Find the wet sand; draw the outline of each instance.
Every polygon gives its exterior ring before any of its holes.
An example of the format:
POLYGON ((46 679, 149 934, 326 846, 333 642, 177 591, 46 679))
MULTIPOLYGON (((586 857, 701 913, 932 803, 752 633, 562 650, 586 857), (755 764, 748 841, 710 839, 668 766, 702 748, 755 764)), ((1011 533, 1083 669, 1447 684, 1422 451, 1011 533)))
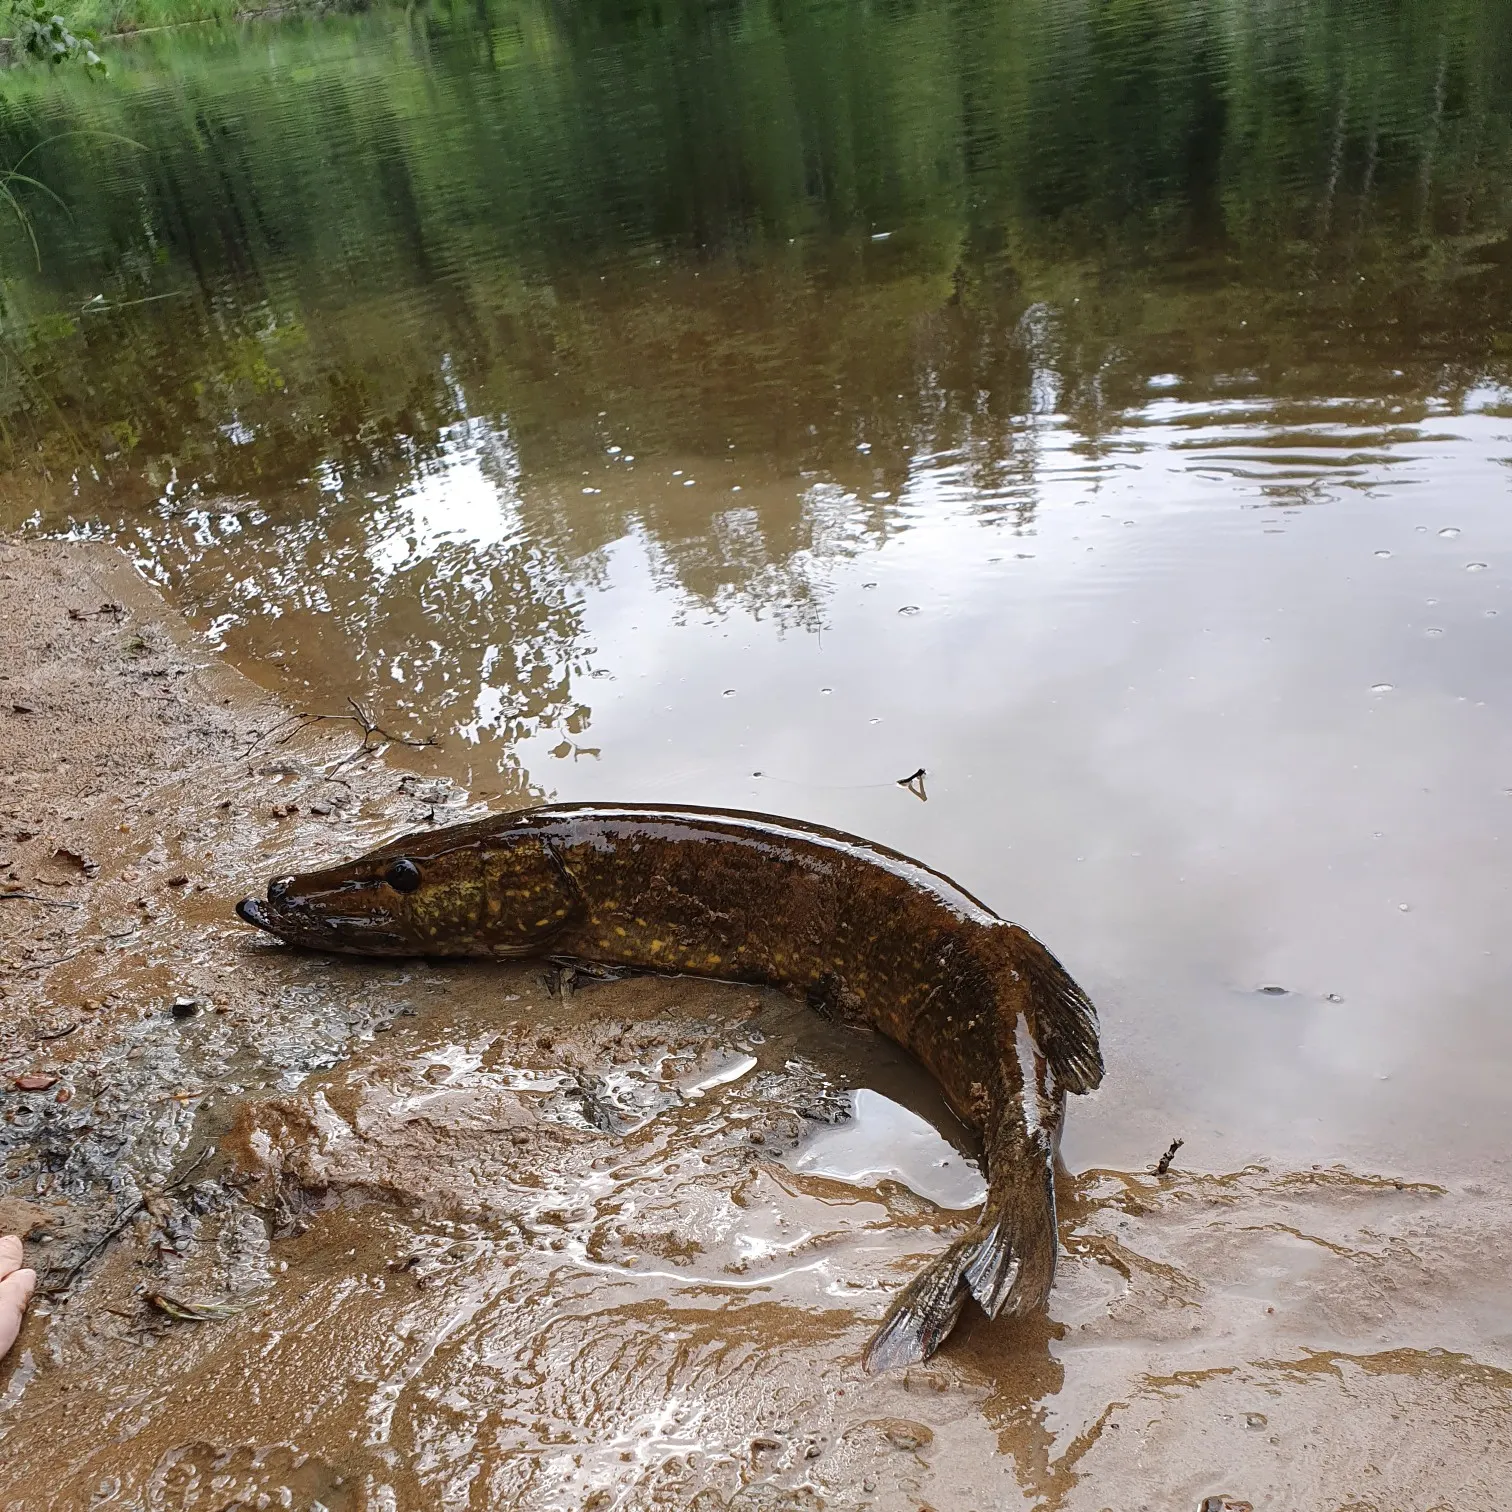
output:
POLYGON ((860 1351, 893 1290, 965 1220, 892 1178, 817 1174, 802 1157, 845 1124, 848 1090, 866 1086, 939 1120, 930 1087, 884 1041, 832 1027, 768 992, 648 979, 555 994, 538 969, 328 961, 289 953, 238 924, 229 904, 266 875, 472 810, 433 752, 367 749, 352 723, 307 724, 208 653, 116 555, 92 547, 0 544, 0 891, 28 895, 0 904, 0 1224, 23 1229, 47 1293, 0 1373, 0 1507, 110 1507, 916 1509, 1197 1507, 1435 1509, 1495 1505, 1512 1452, 1512 1206, 1494 1174, 1279 1164, 1216 1172, 1080 1170, 1063 1189, 1063 1267, 1046 1321, 966 1325, 929 1367, 874 1380, 859 1372, 860 1351))

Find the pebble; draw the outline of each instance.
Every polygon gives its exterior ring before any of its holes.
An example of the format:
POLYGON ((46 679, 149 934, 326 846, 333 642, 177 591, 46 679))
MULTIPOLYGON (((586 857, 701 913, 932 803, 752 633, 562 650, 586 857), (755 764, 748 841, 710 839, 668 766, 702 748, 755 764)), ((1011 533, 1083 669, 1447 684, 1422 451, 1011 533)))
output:
POLYGON ((13 1084, 18 1091, 45 1091, 57 1084, 58 1076, 42 1073, 29 1073, 16 1077, 13 1084))
POLYGON ((171 1006, 171 1014, 177 1018, 184 1018, 194 1015, 199 1009, 201 1005, 198 999, 187 996, 180 996, 175 998, 171 1006))
POLYGON ((893 1420, 884 1428, 884 1436, 893 1447, 906 1452, 915 1452, 931 1444, 933 1440, 933 1431, 923 1424, 906 1420, 893 1420))

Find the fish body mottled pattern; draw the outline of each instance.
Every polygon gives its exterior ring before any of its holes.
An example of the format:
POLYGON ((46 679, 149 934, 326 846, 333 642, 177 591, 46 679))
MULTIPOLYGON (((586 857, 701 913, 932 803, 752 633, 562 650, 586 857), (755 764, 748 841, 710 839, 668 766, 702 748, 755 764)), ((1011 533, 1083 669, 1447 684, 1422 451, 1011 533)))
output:
POLYGON ((982 1221, 902 1292, 868 1350, 868 1365, 883 1369, 928 1355, 948 1333, 968 1295, 992 1315, 1042 1306, 1053 1278, 1056 1247, 1052 1161, 1067 1091, 1090 1091, 1102 1077, 1096 1015, 1089 1001, 1044 946, 946 877, 881 845, 818 826, 767 815, 685 807, 568 804, 552 805, 398 839, 350 863, 269 884, 267 902, 243 900, 241 917, 292 942, 321 949, 388 954, 569 957, 614 966, 774 986, 843 1021, 868 1024, 904 1046, 932 1072, 964 1120, 982 1133, 990 1190, 982 1221))
POLYGON ((576 809, 536 811, 531 821, 549 841, 580 900, 580 911, 553 942, 552 951, 597 961, 779 987, 835 1019, 871 1025, 912 1051, 940 1081, 964 1118, 981 1128, 983 1095, 1004 1072, 1002 1030, 1016 985, 1001 967, 1003 922, 954 884, 912 861, 847 836, 758 816, 708 814, 694 810, 576 809))

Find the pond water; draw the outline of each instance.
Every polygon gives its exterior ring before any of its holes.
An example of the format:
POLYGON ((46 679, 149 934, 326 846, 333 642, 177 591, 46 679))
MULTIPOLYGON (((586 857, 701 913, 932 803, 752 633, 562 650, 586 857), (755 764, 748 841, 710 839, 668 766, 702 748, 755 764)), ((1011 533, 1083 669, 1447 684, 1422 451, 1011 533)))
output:
POLYGON ((390 727, 443 738, 442 766, 479 796, 682 800, 785 812, 863 832, 929 860, 1046 937, 1104 1004, 1113 1077, 1069 1132, 1074 1160, 1131 1164, 1185 1130, 1193 1160, 1218 1167, 1262 1155, 1418 1163, 1492 1160, 1512 1031, 1493 1006, 1506 982, 1512 439, 1512 41, 1496 7, 1334 5, 1303 11, 1058 4, 555 11, 530 5, 161 33, 115 49, 108 82, 21 77, 4 142, 67 206, 32 194, 7 246, 4 524, 116 540, 239 665, 310 710, 360 698, 390 727), (923 767, 925 801, 897 783, 923 767))
POLYGON ((1064 1149, 1071 1165, 1142 1169, 1178 1134, 1192 1169, 1333 1163, 1439 1180, 1506 1170, 1512 704, 1512 13, 1490 0, 1274 5, 1117 3, 513 5, 485 4, 153 34, 112 49, 107 82, 17 75, 0 144, 64 202, 22 191, 30 223, 6 231, 1 527, 115 541, 237 665, 305 710, 338 710, 355 697, 390 729, 443 740, 424 760, 485 799, 667 800, 776 811, 857 831, 927 860, 1045 939, 1102 1006, 1109 1080, 1072 1111, 1064 1149))

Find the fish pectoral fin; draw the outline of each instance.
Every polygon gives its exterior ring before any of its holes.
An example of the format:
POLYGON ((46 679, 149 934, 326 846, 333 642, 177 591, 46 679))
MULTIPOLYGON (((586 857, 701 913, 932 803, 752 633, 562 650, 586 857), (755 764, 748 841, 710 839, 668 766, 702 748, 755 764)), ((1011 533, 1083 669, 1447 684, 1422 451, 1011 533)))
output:
POLYGON ((644 968, 607 964, 571 956, 551 955, 546 958, 549 964, 543 980, 549 994, 565 1001, 573 997, 579 988, 589 985, 617 982, 636 975, 652 974, 644 968))
POLYGON ((1066 1093, 1083 1094, 1093 1090, 1101 1083, 1104 1068, 1100 1048, 1098 1016, 1094 1005, 1052 953, 1024 929, 1011 924, 1013 969, 1027 981, 1031 1034, 1054 1074, 1056 1086, 1066 1093))

